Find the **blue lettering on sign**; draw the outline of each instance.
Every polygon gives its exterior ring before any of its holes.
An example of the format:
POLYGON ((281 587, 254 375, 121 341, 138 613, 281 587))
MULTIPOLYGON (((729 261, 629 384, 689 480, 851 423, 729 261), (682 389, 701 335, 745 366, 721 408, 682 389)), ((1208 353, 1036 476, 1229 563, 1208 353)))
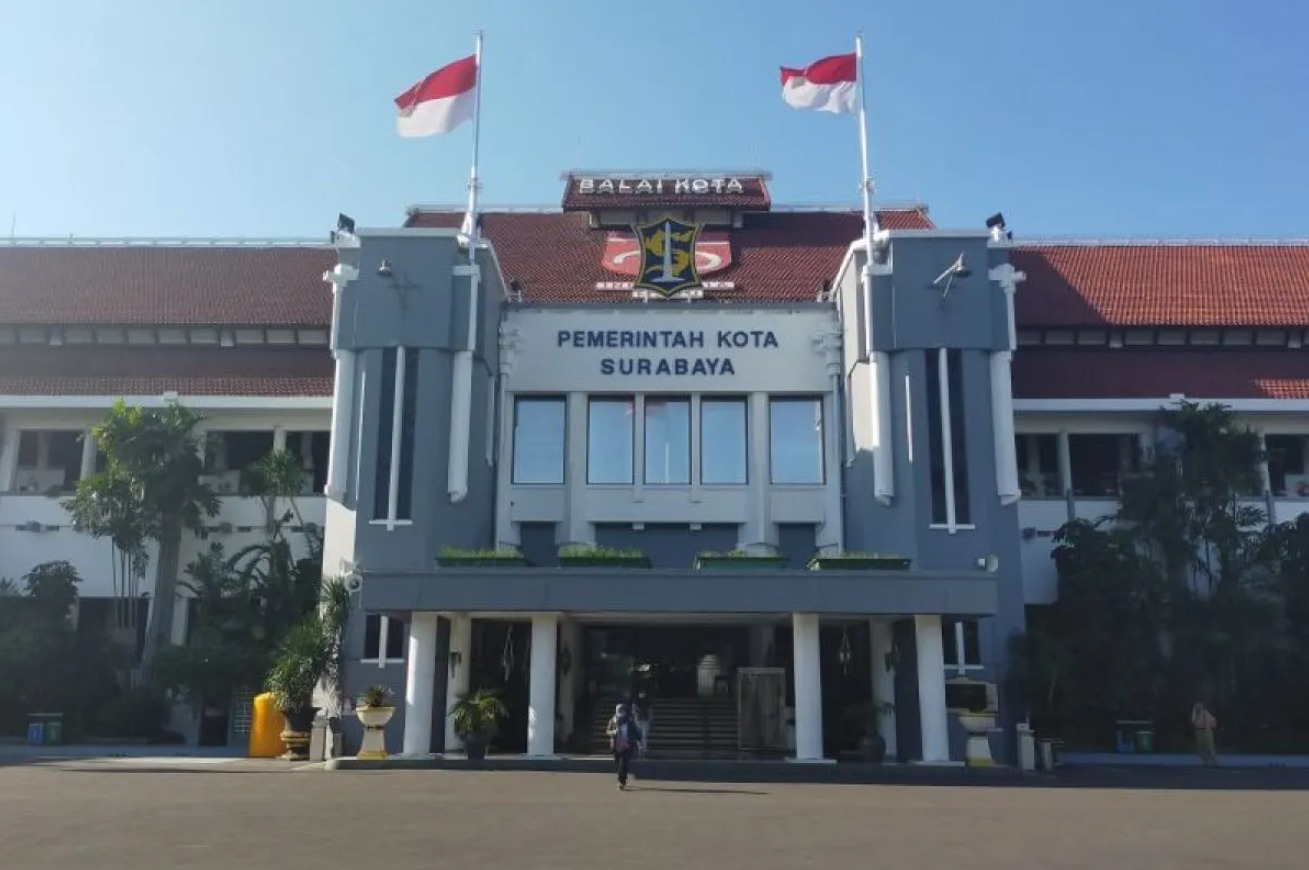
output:
MULTIPOLYGON (((583 329, 579 330, 557 330, 556 346, 560 348, 585 349, 654 350, 702 349, 706 347, 706 333, 700 330, 583 329)), ((642 357, 607 357, 600 360, 600 374, 622 376, 728 376, 737 374, 731 357, 642 357)), ((777 349, 781 345, 772 330, 716 330, 710 337, 710 346, 722 350, 755 349, 777 349)))

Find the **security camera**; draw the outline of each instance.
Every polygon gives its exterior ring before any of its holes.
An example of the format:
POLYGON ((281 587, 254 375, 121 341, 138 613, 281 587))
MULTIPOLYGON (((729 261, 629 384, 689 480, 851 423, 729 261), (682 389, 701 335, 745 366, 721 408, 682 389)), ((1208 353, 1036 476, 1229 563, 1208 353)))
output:
POLYGON ((361 574, 356 571, 351 571, 345 578, 344 582, 346 590, 352 593, 357 592, 362 588, 363 578, 361 574))

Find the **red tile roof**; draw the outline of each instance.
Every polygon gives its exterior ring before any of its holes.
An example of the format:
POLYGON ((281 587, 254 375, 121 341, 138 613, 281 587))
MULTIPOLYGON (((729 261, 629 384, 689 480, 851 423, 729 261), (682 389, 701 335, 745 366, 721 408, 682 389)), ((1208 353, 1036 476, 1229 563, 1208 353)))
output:
POLYGON ((336 252, 328 247, 152 245, 148 246, 0 246, 0 324, 152 324, 321 326, 331 321, 331 290, 320 278, 336 261, 336 252))
MULTIPOLYGON (((564 211, 630 208, 634 209, 696 207, 728 208, 749 211, 767 211, 772 203, 763 177, 739 177, 742 189, 740 193, 715 192, 709 191, 705 193, 676 192, 677 178, 662 178, 663 191, 656 193, 638 193, 634 190, 624 192, 588 193, 583 190, 579 180, 588 176, 569 176, 562 204, 564 211)), ((600 175, 589 180, 606 179, 616 185, 620 183, 619 178, 600 175)), ((635 177, 621 180, 624 185, 634 188, 639 182, 635 177)), ((703 178, 707 180, 714 176, 699 176, 687 175, 686 179, 703 178)))
POLYGON ((1016 302, 1016 320, 1022 326, 1268 326, 1309 325, 1309 245, 1241 244, 1150 245, 1138 244, 1021 246, 1011 252, 1014 267, 1027 273, 1027 281, 1019 286, 1016 302))
MULTIPOLYGON (((721 301, 797 302, 814 300, 823 281, 833 279, 850 243, 862 235, 862 216, 855 212, 775 212, 746 215, 744 228, 731 230, 732 264, 705 279, 736 284, 733 290, 705 290, 705 298, 721 301)), ((607 229, 591 229, 586 213, 491 213, 482 215, 482 231, 492 241, 506 280, 517 280, 525 301, 549 303, 598 302, 613 304, 633 302, 630 291, 596 290, 596 283, 625 280, 601 265, 607 229)), ((923 209, 879 211, 879 222, 887 229, 927 229, 933 226, 923 209)), ((463 213, 417 211, 407 221, 407 227, 458 227, 463 213)))
POLYGON ((128 346, 69 346, 23 345, 0 348, 0 395, 43 395, 154 396, 171 390, 183 395, 280 396, 331 396, 334 366, 330 351, 325 347, 251 348, 128 346))
POLYGON ((1309 350, 1280 348, 1258 349, 1216 349, 1204 350, 1168 348, 1133 349, 1019 348, 1015 355, 1012 377, 1014 397, 1029 399, 1162 398, 1179 393, 1196 399, 1309 399, 1309 350))

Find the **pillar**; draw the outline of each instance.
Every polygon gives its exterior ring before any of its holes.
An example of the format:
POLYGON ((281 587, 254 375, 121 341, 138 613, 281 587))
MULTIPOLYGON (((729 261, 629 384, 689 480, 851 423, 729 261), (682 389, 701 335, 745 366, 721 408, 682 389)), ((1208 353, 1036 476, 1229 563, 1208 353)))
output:
POLYGON ((922 749, 922 760, 928 763, 949 761, 948 723, 945 693, 944 658, 941 617, 933 615, 920 615, 915 617, 915 626, 922 749))
POLYGON ((819 761, 823 760, 822 699, 819 633, 819 619, 817 615, 795 613, 793 617, 793 654, 795 690, 795 736, 797 761, 819 761))
POLYGON ((751 626, 751 650, 750 667, 770 667, 769 652, 771 648, 773 654, 773 660, 776 661, 776 651, 775 647, 776 635, 776 627, 771 624, 751 626))
POLYGON ((21 434, 21 430, 6 425, 3 434, 3 441, 0 447, 0 492, 8 492, 14 489, 21 434))
POLYGON ((281 426, 276 426, 273 431, 272 451, 283 451, 287 449, 287 430, 281 426))
POLYGON ((82 450, 79 480, 87 479, 95 473, 95 466, 97 454, 96 442, 92 430, 83 430, 82 437, 82 450))
POLYGON ((565 620, 560 625, 560 654, 559 669, 560 679, 558 696, 559 714, 562 725, 562 739, 567 746, 575 731, 575 706, 580 694, 580 685, 579 678, 584 670, 581 658, 582 632, 579 624, 572 620, 565 620), (567 659, 561 658, 566 649, 567 659), (563 672, 567 665, 567 673, 563 672))
MULTIPOLYGON (((895 668, 890 659, 894 641, 894 625, 888 620, 875 619, 870 624, 873 694, 875 703, 895 703, 895 668)), ((895 710, 879 712, 877 718, 879 733, 885 742, 887 759, 895 758, 897 754, 897 736, 895 710)))
POLYGON ((997 491, 1002 505, 1011 504, 1017 501, 1021 494, 1017 466, 1011 376, 1011 366, 1012 352, 1002 351, 990 354, 990 375, 994 450, 995 454, 997 491))
POLYGON ((463 614, 450 615, 449 654, 447 662, 448 674, 444 711, 444 752, 451 752, 463 750, 462 742, 455 733, 452 720, 448 714, 460 697, 469 691, 471 663, 472 618, 463 614))
POLYGON ((555 699, 556 689, 556 654, 558 617, 553 614, 534 615, 532 622, 532 636, 529 667, 529 706, 527 751, 530 756, 550 756, 554 754, 555 699))
POLYGON ((425 755, 431 753, 432 716, 434 703, 435 675, 438 626, 438 614, 429 612, 416 612, 412 614, 409 632, 407 663, 403 749, 404 755, 425 755))
POLYGON ((355 368, 355 355, 352 351, 337 349, 336 353, 334 391, 329 446, 329 458, 326 488, 327 496, 341 502, 346 491, 351 445, 351 422, 354 418, 355 368))
POLYGON ((1061 494, 1066 500, 1068 512, 1068 518, 1070 522, 1076 519, 1075 500, 1073 490, 1069 431, 1062 429, 1057 433, 1057 445, 1058 467, 1061 494))

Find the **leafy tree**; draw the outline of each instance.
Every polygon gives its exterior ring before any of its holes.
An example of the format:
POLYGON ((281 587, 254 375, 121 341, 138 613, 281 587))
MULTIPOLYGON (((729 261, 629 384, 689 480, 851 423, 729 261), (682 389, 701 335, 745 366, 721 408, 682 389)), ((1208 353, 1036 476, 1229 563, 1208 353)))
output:
POLYGON ((154 603, 148 628, 143 664, 148 668, 157 650, 170 642, 182 536, 187 530, 203 533, 203 521, 218 512, 218 498, 200 478, 205 466, 202 445, 194 431, 201 415, 173 401, 158 409, 130 407, 120 400, 91 434, 105 458, 105 469, 78 482, 76 495, 65 504, 76 522, 95 537, 110 537, 122 558, 128 582, 143 575, 147 559, 145 542, 154 540, 159 547, 153 590, 154 603))

